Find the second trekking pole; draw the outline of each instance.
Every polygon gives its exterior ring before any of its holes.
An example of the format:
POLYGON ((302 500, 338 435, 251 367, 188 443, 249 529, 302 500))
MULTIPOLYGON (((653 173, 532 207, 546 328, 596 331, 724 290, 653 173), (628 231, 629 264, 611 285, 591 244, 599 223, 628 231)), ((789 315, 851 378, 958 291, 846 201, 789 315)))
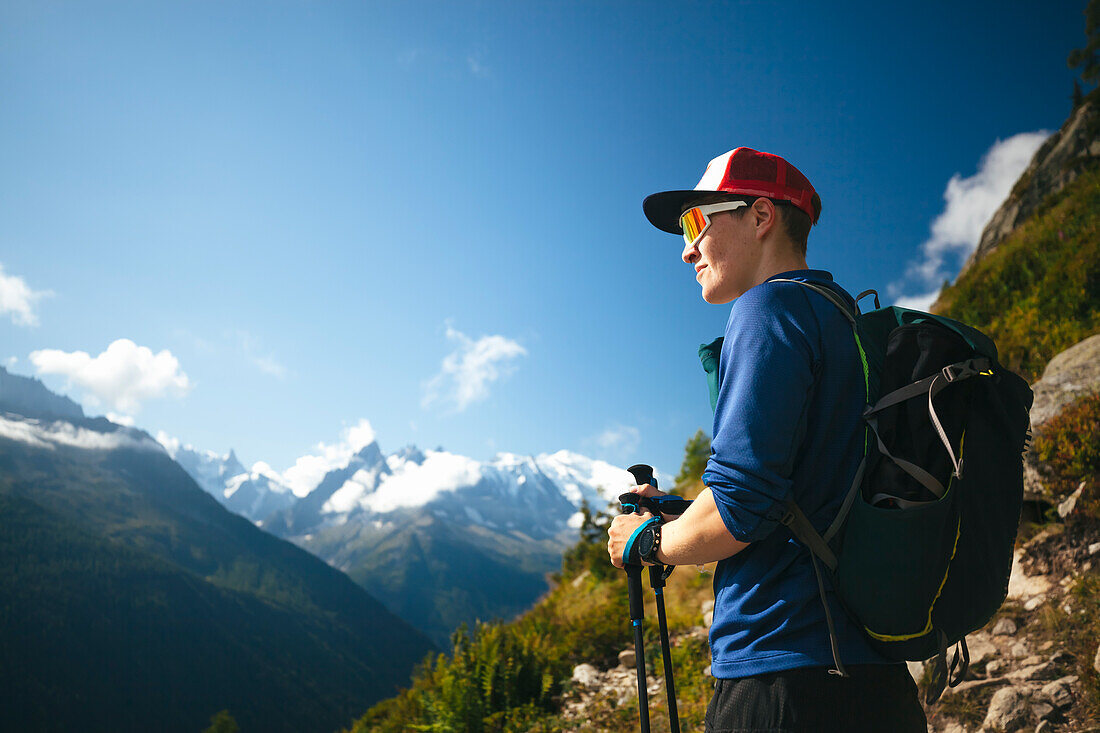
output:
MULTIPOLYGON (((628 541, 624 556, 624 568, 627 573, 631 621, 634 629, 639 692, 639 708, 642 733, 648 733, 649 727, 642 626, 644 611, 642 600, 641 576, 642 558, 654 550, 659 540, 659 530, 664 514, 682 514, 691 502, 676 496, 645 497, 628 492, 619 497, 623 513, 650 511, 655 516, 637 529, 628 541), (656 541, 650 529, 648 549, 640 552, 634 541, 651 525, 657 525, 656 541)), ((650 581, 656 597, 656 605, 661 638, 670 724, 673 733, 680 733, 663 594, 664 582, 675 567, 653 564, 650 568, 650 581)), ((650 466, 638 463, 628 469, 638 485, 657 485, 650 466)))

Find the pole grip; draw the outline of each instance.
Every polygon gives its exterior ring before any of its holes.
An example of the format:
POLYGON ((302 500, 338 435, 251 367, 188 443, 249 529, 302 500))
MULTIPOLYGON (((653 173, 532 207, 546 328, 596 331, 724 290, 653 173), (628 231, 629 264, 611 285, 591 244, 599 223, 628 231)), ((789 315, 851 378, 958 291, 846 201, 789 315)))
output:
POLYGON ((627 469, 633 476, 639 485, 643 485, 647 484, 651 485, 655 488, 659 488, 657 481, 653 475, 653 468, 646 464, 635 464, 627 469))

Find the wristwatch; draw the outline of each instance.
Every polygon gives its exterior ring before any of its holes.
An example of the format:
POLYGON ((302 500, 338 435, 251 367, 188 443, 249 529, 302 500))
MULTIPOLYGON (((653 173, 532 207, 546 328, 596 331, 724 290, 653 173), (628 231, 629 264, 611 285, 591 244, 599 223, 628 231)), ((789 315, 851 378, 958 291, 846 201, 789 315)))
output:
POLYGON ((649 563, 660 564, 660 561, 656 557, 661 541, 661 522, 652 522, 643 527, 636 541, 639 557, 644 561, 649 563))

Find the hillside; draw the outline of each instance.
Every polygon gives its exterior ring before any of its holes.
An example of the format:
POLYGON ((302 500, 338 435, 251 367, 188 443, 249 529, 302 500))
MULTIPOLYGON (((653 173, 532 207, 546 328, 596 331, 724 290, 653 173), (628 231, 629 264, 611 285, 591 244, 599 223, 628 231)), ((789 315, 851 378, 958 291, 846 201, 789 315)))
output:
POLYGON ((330 731, 406 682, 412 666, 432 648, 430 642, 391 614, 344 575, 291 544, 271 536, 221 507, 145 434, 101 419, 42 423, 6 413, 0 426, 0 615, 0 689, 5 690, 4 721, 15 730, 201 730, 215 712, 227 708, 245 730, 330 731))
MULTIPOLYGON (((1094 157, 1100 125, 1074 125, 1072 120, 1062 129, 1073 131, 1039 150, 1040 163, 1033 164, 990 227, 996 229, 954 284, 944 289, 935 310, 979 327, 997 341, 1003 364, 1034 382, 1056 355, 1075 370, 1047 376, 1056 389, 1073 394, 1036 424, 1035 441, 1027 457, 1029 496, 1020 528, 1007 601, 987 626, 970 634, 971 666, 964 682, 925 710, 934 731, 1094 730, 1100 715, 1100 365, 1093 336, 1100 331, 1100 167, 1094 157), (1042 161, 1072 170, 1071 176, 1044 167, 1042 161), (1052 179, 1060 188, 1034 199, 1052 179)), ((637 700, 628 648, 630 635, 624 575, 607 564, 605 518, 587 521, 579 544, 566 555, 558 585, 529 612, 509 625, 483 625, 457 634, 454 655, 441 655, 419 670, 411 689, 370 709, 351 730, 356 733, 427 729, 470 731, 637 731, 637 700)), ((711 693, 706 630, 710 576, 679 567, 666 593, 682 730, 700 730, 711 693)), ((652 730, 668 730, 656 623, 646 623, 652 730)), ((676 491, 693 497, 708 447, 698 435, 689 442, 676 491)), ((920 687, 926 685, 929 666, 915 661, 908 666, 920 687)), ((651 592, 645 617, 655 618, 651 592)), ((1087 100, 1096 105, 1100 91, 1087 100)))

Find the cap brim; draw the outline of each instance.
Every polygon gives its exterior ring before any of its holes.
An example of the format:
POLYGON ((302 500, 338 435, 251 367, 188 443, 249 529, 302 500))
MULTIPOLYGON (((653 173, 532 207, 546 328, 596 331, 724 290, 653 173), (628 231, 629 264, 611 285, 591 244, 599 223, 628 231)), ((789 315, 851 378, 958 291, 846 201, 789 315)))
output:
POLYGON ((679 220, 685 205, 694 200, 706 197, 722 197, 724 193, 731 200, 745 199, 745 195, 718 191, 694 190, 681 190, 655 193, 645 198, 643 202, 643 212, 652 225, 661 230, 669 233, 678 235, 682 234, 679 220))

